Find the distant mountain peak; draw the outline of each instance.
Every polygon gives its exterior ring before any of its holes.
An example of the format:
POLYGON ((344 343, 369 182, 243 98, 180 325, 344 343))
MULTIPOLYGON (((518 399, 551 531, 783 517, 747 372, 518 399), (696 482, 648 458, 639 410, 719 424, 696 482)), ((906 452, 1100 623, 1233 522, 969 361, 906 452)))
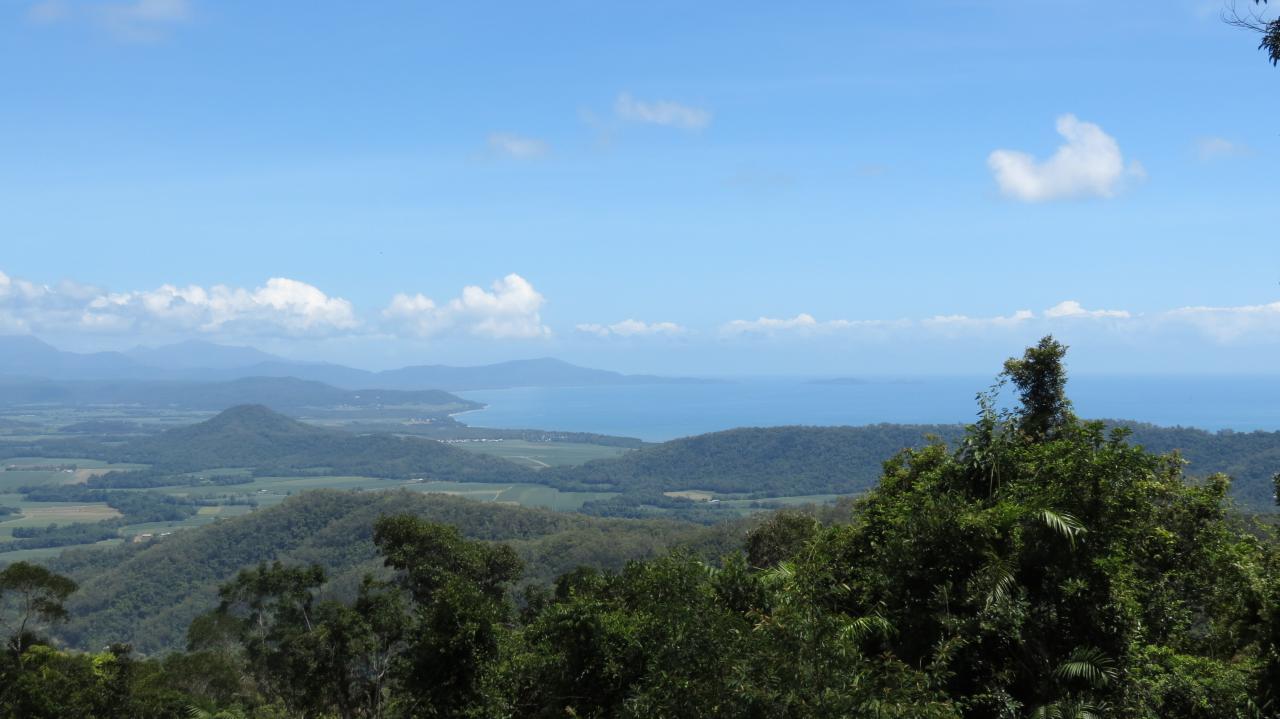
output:
POLYGON ((244 404, 228 408, 208 420, 174 431, 181 431, 188 435, 221 434, 231 431, 262 435, 290 434, 324 432, 321 428, 306 424, 260 404, 244 404))

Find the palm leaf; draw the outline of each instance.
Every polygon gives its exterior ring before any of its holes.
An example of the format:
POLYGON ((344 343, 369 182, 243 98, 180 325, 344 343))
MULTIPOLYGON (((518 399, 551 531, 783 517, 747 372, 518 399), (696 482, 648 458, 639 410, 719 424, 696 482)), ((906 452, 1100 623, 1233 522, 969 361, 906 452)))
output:
POLYGON ((1079 520, 1067 513, 1059 513, 1045 508, 1040 514, 1041 518, 1049 528, 1069 541, 1074 549, 1077 537, 1082 537, 1088 531, 1079 520))

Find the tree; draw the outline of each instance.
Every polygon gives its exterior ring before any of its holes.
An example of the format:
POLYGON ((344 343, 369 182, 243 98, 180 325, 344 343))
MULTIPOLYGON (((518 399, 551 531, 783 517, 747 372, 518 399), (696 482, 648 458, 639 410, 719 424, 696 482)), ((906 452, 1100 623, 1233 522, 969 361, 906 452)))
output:
POLYGON ((405 711, 413 716, 446 717, 491 713, 484 708, 496 700, 492 690, 494 672, 512 610, 507 593, 511 583, 521 575, 522 564, 511 547, 466 540, 453 526, 431 523, 406 515, 379 518, 374 528, 374 540, 384 556, 386 565, 397 570, 395 585, 405 590, 411 602, 403 652, 396 658, 393 672, 405 711))
MULTIPOLYGON (((1255 9, 1242 15, 1233 4, 1224 15, 1225 20, 1229 24, 1256 32, 1262 36, 1258 49, 1266 51, 1269 59, 1273 65, 1280 65, 1280 17, 1268 19, 1255 9)), ((1267 4, 1269 0, 1254 0, 1255 6, 1267 4)))
POLYGON ((1071 419, 1071 404, 1065 393, 1067 376, 1063 360, 1068 349, 1051 336, 1044 336, 1035 347, 1028 348, 1021 358, 1011 358, 1005 362, 1003 376, 1012 381, 1020 396, 1021 407, 1018 411, 1018 425, 1022 432, 1034 439, 1047 438, 1071 419))
POLYGON ((41 566, 25 562, 15 562, 0 572, 0 606, 10 610, 0 616, 0 622, 11 632, 8 642, 9 647, 21 660, 22 652, 35 641, 35 631, 39 623, 50 623, 65 620, 68 615, 63 604, 67 597, 77 589, 76 583, 69 578, 53 573, 41 566))
POLYGON ((779 511, 771 516, 765 522, 748 533, 745 544, 747 559, 751 566, 758 568, 770 568, 792 557, 816 534, 820 526, 819 522, 810 515, 795 511, 779 511))

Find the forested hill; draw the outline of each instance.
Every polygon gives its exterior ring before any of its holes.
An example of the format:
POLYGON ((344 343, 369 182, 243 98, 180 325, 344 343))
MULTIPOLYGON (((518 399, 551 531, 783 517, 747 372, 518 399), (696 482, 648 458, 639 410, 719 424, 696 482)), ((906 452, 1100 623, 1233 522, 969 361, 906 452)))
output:
MULTIPOLYGON (((671 491, 698 490, 760 497, 860 493, 875 485, 884 461, 905 448, 925 446, 932 436, 955 448, 964 431, 961 425, 915 425, 883 424, 854 427, 820 427, 798 426, 733 429, 647 446, 617 458, 534 471, 510 462, 431 440, 382 434, 363 435, 305 424, 255 404, 232 408, 207 421, 135 440, 105 450, 114 461, 145 463, 162 472, 189 472, 218 467, 247 467, 262 475, 309 473, 490 482, 527 482, 545 484, 568 490, 611 490, 633 495, 653 495, 671 491)), ((1273 509, 1271 477, 1280 470, 1280 432, 1217 432, 1107 420, 1109 426, 1125 426, 1132 431, 1129 441, 1160 453, 1180 450, 1192 478, 1223 472, 1233 476, 1232 495, 1247 508, 1261 510, 1273 509)))
POLYGON ((364 493, 316 490, 290 498, 278 506, 141 545, 125 545, 109 550, 70 551, 50 565, 76 579, 81 586, 68 605, 72 619, 58 630, 62 639, 73 646, 89 649, 124 640, 144 652, 182 648, 191 619, 218 604, 217 588, 243 568, 265 561, 281 560, 289 564, 320 564, 332 578, 329 595, 353 594, 362 574, 382 572, 371 537, 374 521, 384 514, 405 513, 456 527, 468 538, 509 542, 525 561, 527 581, 544 582, 580 566, 618 569, 628 560, 652 557, 676 546, 685 546, 714 559, 740 543, 742 530, 732 525, 710 528, 670 521, 611 520, 403 491, 364 493))
MULTIPOLYGON (((542 471, 539 479, 566 488, 610 488, 628 493, 652 493, 693 489, 764 496, 860 493, 872 487, 879 478, 883 462, 904 448, 924 446, 934 436, 954 448, 965 432, 961 425, 914 425, 882 424, 856 427, 813 427, 801 426, 736 429, 675 440, 643 448, 617 458, 542 471)), ((1233 477, 1231 495, 1249 509, 1268 511, 1274 508, 1271 477, 1280 470, 1280 432, 1216 432, 1176 427, 1172 428, 1108 419, 1106 425, 1130 428, 1129 442, 1163 454, 1177 449, 1188 463, 1189 476, 1202 478, 1221 471, 1233 477)))
POLYGON ((1108 424, 1129 427, 1133 432, 1130 441, 1154 452, 1165 453, 1178 450, 1189 463, 1187 469, 1189 475, 1202 477, 1221 471, 1232 477, 1231 495, 1244 506, 1259 510, 1275 510, 1273 476, 1280 472, 1280 432, 1235 432, 1228 430, 1215 432, 1183 427, 1162 427, 1149 424, 1108 420, 1108 424))
POLYGON ((913 425, 881 424, 858 427, 819 427, 797 426, 737 429, 674 440, 635 451, 614 459, 592 461, 580 466, 544 470, 541 474, 552 476, 566 487, 606 485, 625 492, 656 492, 695 489, 717 492, 768 495, 853 494, 874 486, 884 461, 904 448, 922 446, 930 433, 950 442, 960 436, 963 428, 958 425, 913 425))
POLYGON ((533 472, 513 463, 489 456, 471 453, 434 440, 383 434, 362 435, 305 424, 257 404, 233 407, 204 422, 170 430, 154 436, 136 439, 107 451, 110 460, 144 463, 161 472, 188 472, 220 467, 252 468, 259 475, 308 473, 325 474, 349 474, 393 478, 439 478, 460 481, 497 482, 526 481, 533 472))

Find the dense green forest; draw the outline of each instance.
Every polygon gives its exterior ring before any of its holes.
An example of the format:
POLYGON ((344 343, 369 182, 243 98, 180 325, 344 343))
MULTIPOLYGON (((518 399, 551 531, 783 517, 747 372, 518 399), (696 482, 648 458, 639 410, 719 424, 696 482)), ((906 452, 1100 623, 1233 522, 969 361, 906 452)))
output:
POLYGON ((904 450, 887 459, 879 483, 830 523, 800 513, 780 513, 759 524, 716 528, 617 522, 398 494, 311 493, 286 505, 143 548, 123 548, 104 571, 101 552, 73 552, 50 570, 19 562, 0 573, 10 638, 0 666, 0 706, 12 717, 439 717, 1172 717, 1235 718, 1280 716, 1280 546, 1270 531, 1236 515, 1226 501, 1230 480, 1223 474, 1188 482, 1181 459, 1132 444, 1129 430, 1077 419, 1065 394, 1064 347, 1049 338, 1006 365, 1004 377, 1021 402, 1010 412, 985 395, 980 417, 957 441, 904 450), (186 651, 148 658, 115 641, 146 624, 169 644, 187 616, 186 651), (637 551, 588 556, 616 528, 637 551), (48 644, 52 631, 99 651, 88 655, 48 644))
POLYGON ((511 543, 525 563, 527 581, 546 583, 580 565, 617 569, 630 559, 650 558, 673 546, 685 547, 711 559, 734 547, 745 530, 735 522, 714 528, 657 520, 639 522, 591 518, 573 514, 477 502, 449 496, 402 491, 350 492, 315 490, 294 496, 277 506, 203 528, 174 534, 160 541, 67 552, 48 566, 78 581, 82 588, 69 600, 70 621, 57 627, 54 636, 72 646, 89 649, 122 640, 147 653, 182 648, 186 626, 197 614, 216 605, 216 588, 244 567, 271 560, 321 565, 331 577, 330 591, 351 593, 365 572, 377 572, 377 553, 370 534, 378 516, 399 512, 456 527, 468 538, 511 543))

